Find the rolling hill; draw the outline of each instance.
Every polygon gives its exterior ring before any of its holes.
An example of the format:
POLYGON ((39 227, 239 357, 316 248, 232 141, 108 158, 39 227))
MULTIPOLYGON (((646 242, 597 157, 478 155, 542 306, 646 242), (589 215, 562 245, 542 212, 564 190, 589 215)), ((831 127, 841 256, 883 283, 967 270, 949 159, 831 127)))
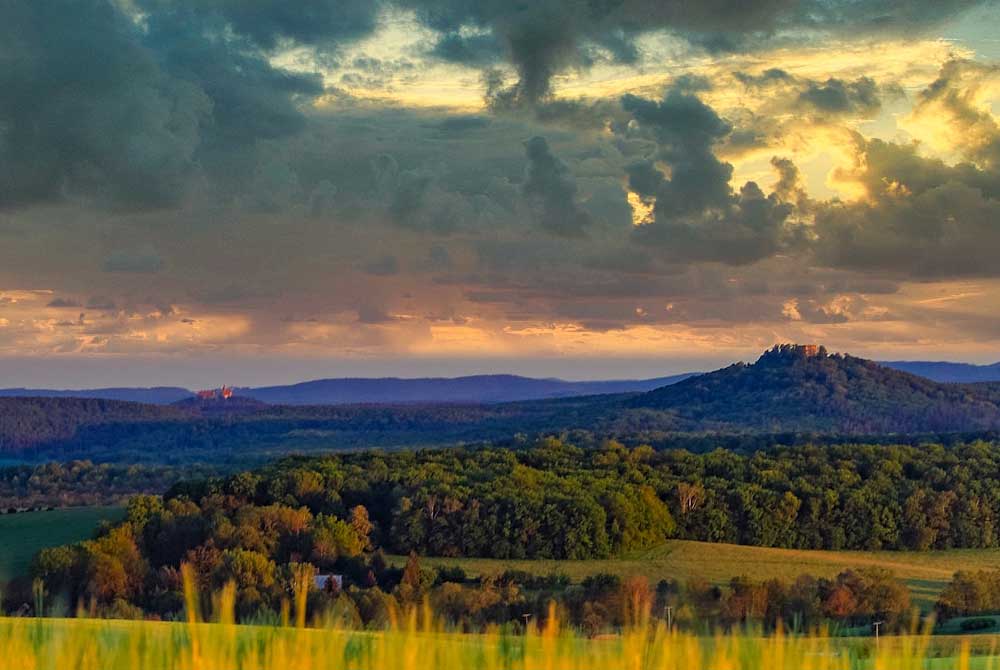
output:
POLYGON ((768 432, 810 431, 846 434, 883 434, 990 430, 1000 427, 1000 407, 995 386, 944 384, 847 355, 829 355, 823 347, 782 345, 767 351, 753 364, 740 363, 631 398, 623 404, 629 409, 662 412, 675 417, 675 427, 680 430, 758 431, 768 432))

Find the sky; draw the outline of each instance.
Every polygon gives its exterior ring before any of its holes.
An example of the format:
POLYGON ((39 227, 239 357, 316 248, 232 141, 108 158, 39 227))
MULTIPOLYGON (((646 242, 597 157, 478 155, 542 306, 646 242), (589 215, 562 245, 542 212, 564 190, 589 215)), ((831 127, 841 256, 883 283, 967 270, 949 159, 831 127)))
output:
POLYGON ((580 379, 650 377, 749 360, 777 342, 823 343, 830 349, 878 359, 998 361, 1000 352, 1000 5, 986 0, 532 0, 58 0, 31 2, 0 3, 0 386, 256 385, 330 376, 414 376, 501 372, 580 379))

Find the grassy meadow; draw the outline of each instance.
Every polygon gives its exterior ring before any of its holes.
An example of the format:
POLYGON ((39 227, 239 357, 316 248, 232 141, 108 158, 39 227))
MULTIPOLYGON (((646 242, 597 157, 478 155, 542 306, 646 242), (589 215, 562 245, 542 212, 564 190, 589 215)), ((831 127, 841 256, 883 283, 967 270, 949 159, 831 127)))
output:
POLYGON ((124 509, 115 507, 81 507, 0 515, 0 583, 26 573, 34 555, 43 548, 81 541, 89 538, 101 521, 118 521, 124 514, 124 509))
MULTIPOLYGON (((424 567, 459 566, 472 576, 512 570, 521 570, 538 575, 563 574, 575 582, 596 573, 610 573, 622 576, 644 576, 654 584, 660 579, 669 578, 687 581, 693 578, 701 578, 721 585, 736 576, 746 576, 759 580, 774 578, 792 580, 803 574, 829 578, 848 568, 878 567, 888 569, 909 585, 915 604, 928 611, 957 570, 1000 569, 1000 551, 983 549, 916 552, 817 551, 758 547, 673 540, 650 550, 613 559, 573 561, 421 558, 424 567)), ((406 557, 392 557, 394 564, 402 566, 406 557)))

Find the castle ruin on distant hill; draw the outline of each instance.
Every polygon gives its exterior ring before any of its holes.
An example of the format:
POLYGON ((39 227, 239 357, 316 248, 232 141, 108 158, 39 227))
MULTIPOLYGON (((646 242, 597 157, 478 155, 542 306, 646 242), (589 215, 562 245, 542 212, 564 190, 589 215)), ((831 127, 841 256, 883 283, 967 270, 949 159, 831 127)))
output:
POLYGON ((199 400, 227 400, 233 397, 233 388, 224 385, 217 389, 213 389, 198 391, 196 395, 199 400))

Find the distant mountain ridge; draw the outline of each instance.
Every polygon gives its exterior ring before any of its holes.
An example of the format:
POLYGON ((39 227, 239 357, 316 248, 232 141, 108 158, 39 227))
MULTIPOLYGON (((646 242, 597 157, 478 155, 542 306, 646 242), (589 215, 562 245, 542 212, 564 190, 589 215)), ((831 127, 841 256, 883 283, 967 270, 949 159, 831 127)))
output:
MULTIPOLYGON (((293 405, 481 403, 498 403, 616 393, 643 392, 683 380, 697 373, 688 373, 642 380, 570 381, 551 378, 532 378, 508 374, 467 376, 451 378, 338 378, 317 380, 288 385, 234 388, 237 396, 270 404, 293 405)), ((76 390, 29 389, 25 388, 0 389, 0 397, 89 398, 167 405, 189 400, 195 397, 194 391, 177 387, 155 387, 151 388, 107 388, 76 390)))
POLYGON ((319 380, 281 386, 234 389, 237 395, 249 397, 271 404, 296 405, 335 404, 365 404, 458 403, 497 403, 604 394, 643 392, 681 381, 697 373, 689 373, 643 380, 571 381, 549 378, 532 378, 506 374, 490 375, 476 375, 453 378, 344 378, 319 380))
POLYGON ((1000 382, 1000 362, 988 365, 979 365, 941 361, 888 361, 880 363, 887 367, 917 375, 934 381, 946 383, 965 383, 1000 382))

